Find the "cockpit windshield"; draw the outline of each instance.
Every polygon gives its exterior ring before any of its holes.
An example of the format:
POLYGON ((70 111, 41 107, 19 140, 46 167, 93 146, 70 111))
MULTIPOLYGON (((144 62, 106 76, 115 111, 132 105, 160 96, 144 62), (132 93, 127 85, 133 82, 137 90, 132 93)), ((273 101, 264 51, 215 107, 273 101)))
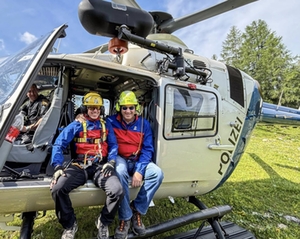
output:
POLYGON ((40 38, 34 42, 18 53, 7 58, 1 58, 0 63, 0 104, 3 104, 13 93, 16 89, 23 77, 24 77, 25 73, 30 66, 32 62, 35 58, 40 49, 49 36, 47 33, 45 36, 40 38))

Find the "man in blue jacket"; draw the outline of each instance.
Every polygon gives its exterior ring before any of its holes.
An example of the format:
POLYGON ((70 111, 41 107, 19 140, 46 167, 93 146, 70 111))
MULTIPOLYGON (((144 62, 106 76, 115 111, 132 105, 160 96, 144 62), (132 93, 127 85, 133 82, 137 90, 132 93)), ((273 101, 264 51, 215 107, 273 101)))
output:
POLYGON ((103 105, 103 101, 100 95, 96 93, 88 93, 83 97, 84 119, 70 123, 60 134, 55 141, 52 152, 52 159, 51 164, 55 170, 50 187, 55 205, 56 214, 60 223, 64 229, 62 239, 73 239, 78 228, 76 218, 69 195, 72 190, 86 183, 87 179, 92 179, 97 186, 104 190, 107 196, 105 204, 97 221, 98 233, 97 239, 109 239, 108 225, 112 223, 121 201, 123 197, 123 190, 119 180, 114 170, 116 157, 118 152, 118 145, 111 124, 100 118, 100 110, 103 105), (67 168, 63 168, 63 152, 67 147, 71 141, 74 141, 76 153, 76 157, 67 168))
POLYGON ((155 193, 161 184, 163 179, 163 172, 156 164, 152 162, 154 151, 152 131, 149 123, 145 118, 137 116, 140 106, 134 92, 129 91, 122 92, 116 105, 117 114, 109 117, 108 119, 111 123, 115 133, 119 147, 119 155, 116 159, 116 172, 122 184, 124 192, 124 198, 121 203, 119 210, 119 225, 115 232, 114 239, 126 239, 130 226, 131 221, 133 232, 138 235, 144 235, 146 232, 145 227, 141 219, 141 215, 145 215, 147 211, 155 193), (132 176, 131 187, 141 187, 136 197, 130 204, 128 181, 130 176, 132 176))

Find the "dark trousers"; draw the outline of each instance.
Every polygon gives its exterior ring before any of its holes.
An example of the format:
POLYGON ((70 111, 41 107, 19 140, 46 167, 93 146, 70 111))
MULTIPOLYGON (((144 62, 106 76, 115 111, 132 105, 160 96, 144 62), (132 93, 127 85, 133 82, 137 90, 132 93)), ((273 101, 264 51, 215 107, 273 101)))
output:
POLYGON ((76 218, 69 195, 72 190, 80 186, 85 184, 87 179, 93 179, 95 185, 105 191, 106 195, 107 195, 106 202, 101 212, 101 222, 105 225, 109 225, 114 219, 116 213, 117 213, 120 203, 123 198, 123 190, 119 180, 115 173, 108 177, 104 177, 100 167, 96 165, 92 165, 84 170, 72 165, 64 170, 65 176, 61 176, 58 180, 56 185, 52 189, 52 197, 55 203, 55 207, 56 215, 58 219, 60 224, 65 228, 70 228, 75 223, 76 218))

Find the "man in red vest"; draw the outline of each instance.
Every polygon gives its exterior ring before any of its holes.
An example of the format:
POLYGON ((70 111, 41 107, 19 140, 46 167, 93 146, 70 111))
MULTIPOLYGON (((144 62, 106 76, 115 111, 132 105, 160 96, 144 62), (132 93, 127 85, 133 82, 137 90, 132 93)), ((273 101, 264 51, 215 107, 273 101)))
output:
POLYGON ((116 159, 116 172, 122 184, 124 192, 124 198, 121 203, 119 211, 119 225, 115 232, 114 239, 123 239, 127 238, 128 231, 131 223, 134 234, 145 235, 146 231, 140 215, 145 215, 147 211, 155 193, 161 184, 163 179, 163 172, 152 160, 154 152, 152 130, 148 121, 137 114, 140 108, 136 95, 131 90, 122 92, 116 105, 117 114, 109 117, 107 121, 111 123, 115 133, 119 147, 118 153, 119 155, 116 159), (141 187, 137 196, 130 204, 128 179, 132 176, 131 187, 141 187))

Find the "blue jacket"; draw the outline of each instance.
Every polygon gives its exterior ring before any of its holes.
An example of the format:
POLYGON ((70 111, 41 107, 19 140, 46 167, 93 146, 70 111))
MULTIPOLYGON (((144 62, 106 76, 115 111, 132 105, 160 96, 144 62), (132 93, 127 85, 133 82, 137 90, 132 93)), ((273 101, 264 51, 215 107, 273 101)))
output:
MULTIPOLYGON (((74 138, 79 137, 79 133, 83 131, 83 127, 81 123, 77 121, 75 121, 66 126, 56 139, 52 149, 52 153, 51 164, 54 168, 58 165, 62 165, 64 160, 63 153, 63 152, 74 138)), ((113 159, 116 159, 116 157, 118 153, 118 146, 116 138, 110 122, 106 121, 106 125, 107 137, 106 142, 108 146, 108 153, 107 160, 109 161, 113 159)), ((99 120, 93 121, 86 120, 87 124, 87 130, 100 129, 102 128, 101 124, 99 120)))
POLYGON ((126 159, 131 159, 136 160, 135 171, 139 173, 144 176, 146 167, 151 162, 154 153, 153 138, 151 127, 149 122, 145 119, 141 117, 136 116, 136 118, 133 122, 128 124, 122 120, 120 113, 112 116, 108 117, 107 121, 110 121, 114 131, 119 147, 119 155, 126 159), (137 157, 131 156, 138 151, 137 157))

